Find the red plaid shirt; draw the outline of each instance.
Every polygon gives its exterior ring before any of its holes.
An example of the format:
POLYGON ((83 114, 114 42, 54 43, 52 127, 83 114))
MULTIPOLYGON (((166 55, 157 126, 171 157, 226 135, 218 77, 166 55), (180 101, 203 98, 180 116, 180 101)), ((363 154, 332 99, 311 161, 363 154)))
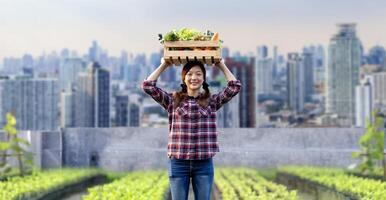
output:
POLYGON ((217 94, 213 94, 210 98, 208 105, 209 106, 203 107, 198 104, 196 98, 190 97, 184 101, 181 102, 180 106, 174 109, 174 106, 172 94, 164 91, 156 86, 156 81, 150 81, 144 80, 142 87, 144 92, 148 94, 166 110, 168 111, 169 123, 168 156, 178 159, 191 160, 198 160, 212 158, 219 150, 217 138, 216 111, 219 109, 236 95, 237 95, 241 88, 240 80, 228 81, 227 87, 217 94))

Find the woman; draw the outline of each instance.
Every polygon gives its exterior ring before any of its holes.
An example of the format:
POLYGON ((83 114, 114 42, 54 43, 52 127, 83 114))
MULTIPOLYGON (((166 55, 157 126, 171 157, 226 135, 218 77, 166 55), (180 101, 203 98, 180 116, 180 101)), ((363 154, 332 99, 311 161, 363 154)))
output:
POLYGON ((216 112, 223 105, 237 95, 241 88, 241 83, 234 76, 226 66, 223 61, 215 64, 224 74, 228 82, 227 87, 217 94, 211 95, 206 80, 206 71, 202 62, 196 61, 187 62, 183 67, 181 77, 182 78, 181 91, 172 94, 164 91, 156 86, 156 81, 162 72, 172 65, 162 59, 161 64, 143 83, 143 91, 148 94, 165 109, 168 111, 169 121, 169 140, 168 145, 169 169, 168 171, 171 191, 173 200, 186 200, 188 197, 190 179, 192 179, 192 184, 196 200, 209 200, 214 178, 214 170, 212 158, 219 149, 217 140, 216 117, 216 112))

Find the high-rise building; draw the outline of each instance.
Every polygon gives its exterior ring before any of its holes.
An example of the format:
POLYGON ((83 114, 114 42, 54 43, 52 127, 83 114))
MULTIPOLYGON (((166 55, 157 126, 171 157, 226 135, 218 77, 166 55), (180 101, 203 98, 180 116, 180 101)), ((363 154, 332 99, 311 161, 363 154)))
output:
POLYGON ((0 81, 0 126, 2 127, 5 125, 6 121, 5 117, 8 112, 13 113, 17 121, 16 128, 20 130, 56 130, 59 126, 59 109, 58 111, 59 96, 58 79, 34 79, 30 77, 15 77, 11 78, 7 77, 3 77, 0 81))
POLYGON ((273 93, 273 66, 272 59, 270 58, 260 58, 256 59, 256 78, 255 82, 256 82, 257 95, 264 94, 269 94, 273 93))
POLYGON ((127 67, 129 63, 129 59, 128 54, 126 51, 121 51, 121 57, 119 59, 119 72, 118 79, 123 80, 124 80, 125 77, 124 76, 125 72, 124 71, 127 67))
POLYGON ((328 62, 328 66, 326 72, 327 91, 326 100, 326 113, 337 114, 339 120, 339 124, 343 126, 352 126, 355 122, 355 88, 359 83, 359 68, 361 64, 361 43, 356 35, 355 24, 338 24, 338 33, 333 36, 330 40, 328 53, 329 57, 328 62))
POLYGON ((303 60, 301 56, 297 53, 290 53, 288 54, 287 65, 287 94, 288 92, 287 102, 289 109, 293 111, 297 114, 302 113, 304 110, 305 96, 305 73, 303 60))
POLYGON ((240 127, 256 127, 256 110, 257 106, 255 86, 255 59, 253 58, 238 56, 240 57, 234 58, 226 58, 225 62, 227 66, 237 78, 241 81, 242 87, 240 92, 238 95, 240 96, 238 108, 239 108, 239 119, 240 127))
POLYGON ((22 59, 18 58, 9 57, 8 59, 7 57, 3 59, 3 66, 2 71, 6 74, 19 74, 22 70, 23 66, 23 62, 22 59))
POLYGON ((259 46, 258 48, 257 46, 256 61, 256 65, 255 63, 256 68, 255 70, 256 74, 255 79, 256 87, 256 94, 258 99, 258 95, 265 94, 269 94, 273 93, 273 63, 271 58, 268 58, 268 48, 265 46, 259 46))
POLYGON ((67 90, 65 91, 70 91, 74 85, 77 76, 80 72, 84 72, 86 69, 86 62, 79 58, 72 58, 70 59, 65 59, 60 65, 59 71, 60 91, 67 90))
POLYGON ((375 46, 370 49, 368 54, 366 58, 366 62, 367 64, 380 65, 384 68, 386 67, 386 52, 384 47, 378 45, 376 46, 375 46))
POLYGON ((272 65, 272 71, 273 69, 272 75, 274 80, 278 79, 278 48, 277 46, 273 46, 272 65))
POLYGON ((383 110, 386 110, 386 72, 378 72, 376 73, 368 74, 364 76, 364 80, 365 80, 370 83, 372 90, 373 107, 376 108, 383 110))
POLYGON ((312 46, 304 47, 303 49, 303 53, 307 53, 311 54, 312 58, 313 76, 313 82, 317 84, 323 84, 325 77, 325 56, 324 49, 322 45, 316 45, 318 46, 310 45, 312 46))
POLYGON ((115 126, 120 127, 124 127, 128 126, 128 120, 129 110, 128 112, 129 104, 129 96, 126 94, 117 94, 115 97, 115 126))
POLYGON ((137 94, 130 94, 129 96, 128 115, 128 122, 130 127, 139 127, 141 123, 142 106, 142 99, 141 95, 137 94))
POLYGON ((355 89, 356 95, 356 107, 355 112, 356 116, 355 119, 355 126, 360 127, 365 127, 366 123, 366 121, 373 122, 372 116, 373 106, 373 88, 369 81, 370 80, 365 80, 365 82, 360 85, 356 86, 356 91, 355 89))
POLYGON ((258 46, 257 49, 257 59, 266 58, 268 57, 268 47, 264 45, 260 46, 258 46))
POLYGON ((115 96, 116 100, 115 105, 115 126, 120 126, 120 127, 124 126, 135 127, 139 127, 140 125, 141 103, 141 97, 139 94, 131 93, 130 95, 121 93, 115 96))
POLYGON ((305 101, 307 102, 311 102, 312 100, 312 96, 314 93, 314 79, 313 77, 314 73, 313 68, 314 70, 313 61, 313 54, 309 53, 303 53, 302 56, 302 60, 304 72, 304 78, 305 96, 305 101))
POLYGON ((73 89, 69 90, 63 91, 61 91, 60 98, 60 127, 64 127, 62 128, 69 127, 74 127, 75 123, 75 113, 74 96, 73 89))
POLYGON ((99 58, 101 53, 101 49, 98 45, 97 41, 94 40, 92 43, 92 45, 89 49, 89 52, 88 57, 89 61, 94 62, 99 62, 100 58, 99 58))
POLYGON ((78 74, 76 85, 73 92, 75 96, 74 98, 75 122, 75 127, 110 127, 110 106, 109 102, 110 96, 110 74, 108 70, 104 69, 97 63, 93 62, 87 68, 87 72, 82 73, 78 74))

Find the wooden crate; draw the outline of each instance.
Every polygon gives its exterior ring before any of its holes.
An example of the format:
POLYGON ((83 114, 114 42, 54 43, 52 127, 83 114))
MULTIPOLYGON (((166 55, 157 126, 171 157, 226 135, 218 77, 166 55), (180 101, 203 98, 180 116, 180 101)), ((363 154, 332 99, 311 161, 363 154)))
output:
POLYGON ((220 61, 221 57, 221 50, 219 41, 172 41, 174 42, 168 41, 164 41, 164 59, 176 65, 184 64, 189 61, 197 60, 209 65, 213 64, 220 61))

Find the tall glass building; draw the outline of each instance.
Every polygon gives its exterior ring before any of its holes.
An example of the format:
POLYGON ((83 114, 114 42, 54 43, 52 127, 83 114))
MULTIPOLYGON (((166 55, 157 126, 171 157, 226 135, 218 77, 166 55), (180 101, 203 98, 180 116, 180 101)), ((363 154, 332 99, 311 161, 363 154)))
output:
POLYGON ((350 126, 354 125, 355 119, 355 88, 359 83, 359 70, 361 62, 361 43, 356 34, 356 24, 349 23, 347 24, 337 24, 338 32, 330 40, 328 52, 328 66, 326 72, 327 93, 326 96, 326 113, 336 114, 340 120, 339 124, 346 126, 350 126))

